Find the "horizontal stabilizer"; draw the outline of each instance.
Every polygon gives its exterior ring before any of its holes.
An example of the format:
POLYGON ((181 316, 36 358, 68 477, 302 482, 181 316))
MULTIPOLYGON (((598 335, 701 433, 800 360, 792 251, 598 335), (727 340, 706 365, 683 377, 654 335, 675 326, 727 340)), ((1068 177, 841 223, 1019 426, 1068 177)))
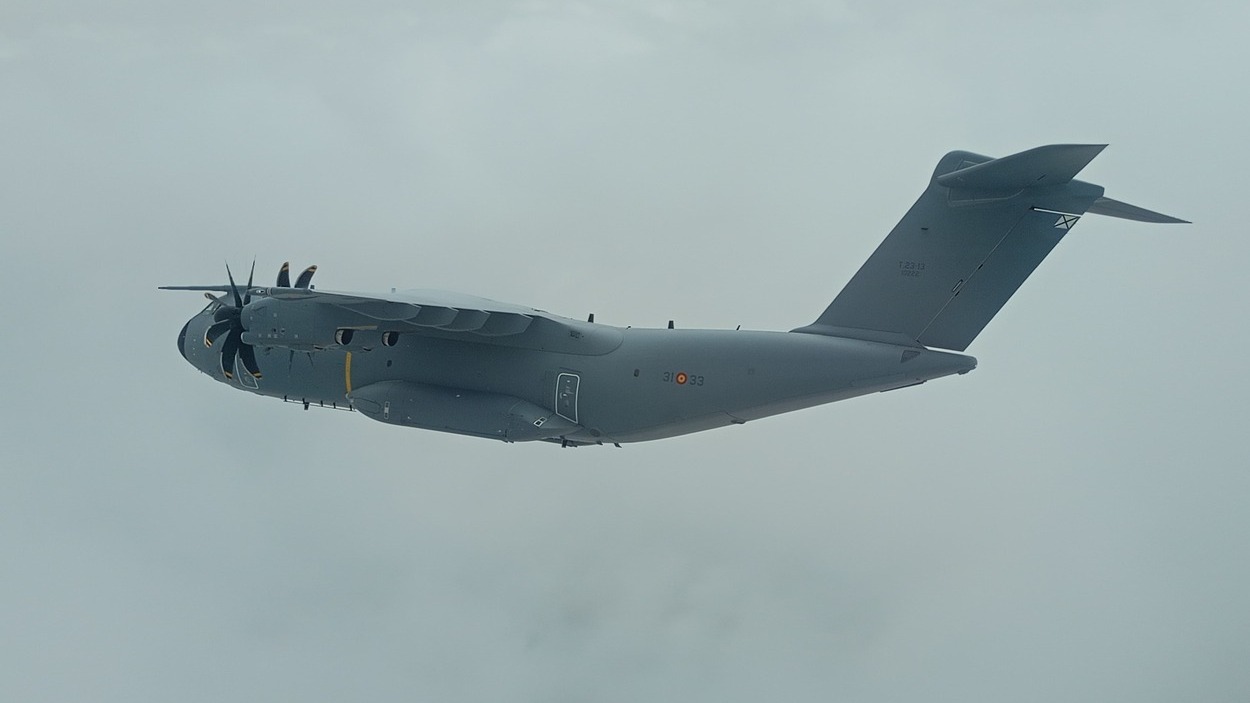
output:
POLYGON ((1162 214, 1109 198, 1099 197, 1085 212, 1140 222, 1155 223, 1177 223, 1188 224, 1188 221, 1162 214))
POLYGON ((1038 147, 1008 156, 966 166, 936 178, 936 184, 953 188, 998 191, 1012 191, 1030 187, 1065 184, 1070 181, 1094 158, 1104 149, 1107 145, 1083 145, 1061 144, 1038 147))

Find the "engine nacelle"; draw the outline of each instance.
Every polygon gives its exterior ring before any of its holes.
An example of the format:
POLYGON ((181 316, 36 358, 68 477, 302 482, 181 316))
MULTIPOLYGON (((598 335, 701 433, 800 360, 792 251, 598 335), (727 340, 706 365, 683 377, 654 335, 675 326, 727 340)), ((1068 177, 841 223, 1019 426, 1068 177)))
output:
POLYGON ((307 301, 286 301, 269 298, 260 298, 247 305, 242 311, 241 319, 244 329, 243 342, 260 346, 280 346, 299 349, 332 346, 336 343, 334 338, 339 326, 327 319, 326 306, 307 301))
POLYGON ((384 381, 353 390, 349 397, 355 409, 373 419, 387 423, 497 439, 512 442, 557 438, 579 431, 582 427, 532 403, 513 396, 428 385, 405 381, 384 381))
POLYGON ((262 298, 247 305, 242 312, 241 319, 244 329, 242 340, 246 343, 259 346, 279 346, 287 348, 310 350, 316 348, 339 348, 351 351, 367 350, 380 346, 394 346, 399 340, 399 332, 360 329, 361 315, 313 301, 262 298))

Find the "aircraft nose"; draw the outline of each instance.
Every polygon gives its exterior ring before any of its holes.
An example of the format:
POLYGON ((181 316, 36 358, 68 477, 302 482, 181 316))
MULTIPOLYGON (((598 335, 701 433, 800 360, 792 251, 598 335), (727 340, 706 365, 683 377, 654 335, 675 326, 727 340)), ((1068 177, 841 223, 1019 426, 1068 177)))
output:
POLYGON ((180 354, 189 362, 185 348, 185 343, 187 335, 187 331, 190 323, 190 319, 184 325, 180 332, 177 342, 180 354))

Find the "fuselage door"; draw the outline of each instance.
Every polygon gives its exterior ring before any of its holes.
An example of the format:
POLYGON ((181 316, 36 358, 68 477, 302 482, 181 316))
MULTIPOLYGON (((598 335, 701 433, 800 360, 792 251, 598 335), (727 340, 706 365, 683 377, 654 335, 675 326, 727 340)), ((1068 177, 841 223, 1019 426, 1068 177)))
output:
POLYGON ((578 423, 578 394, 580 379, 577 374, 569 373, 560 373, 557 379, 555 408, 558 415, 574 423, 578 423))

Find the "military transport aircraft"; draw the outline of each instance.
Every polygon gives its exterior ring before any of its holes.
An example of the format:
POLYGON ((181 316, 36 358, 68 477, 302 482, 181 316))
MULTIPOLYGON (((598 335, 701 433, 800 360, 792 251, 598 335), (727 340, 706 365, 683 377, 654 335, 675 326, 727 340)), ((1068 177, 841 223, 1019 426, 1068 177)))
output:
POLYGON ((1180 220, 1104 197, 1102 187, 1073 179, 1106 145, 1050 145, 995 159, 963 151, 950 152, 940 160, 925 192, 817 320, 790 332, 625 328, 566 318, 532 308, 453 293, 423 290, 370 294, 316 290, 310 283, 316 267, 309 267, 292 283, 285 263, 274 287, 237 286, 227 266, 229 285, 166 287, 175 290, 203 290, 211 303, 183 326, 177 344, 184 358, 201 371, 236 388, 310 406, 350 409, 386 423, 514 442, 541 440, 568 446, 646 441, 701 431, 971 371, 977 360, 962 353, 1042 260, 1086 212, 1145 222, 1176 223, 1180 220))

